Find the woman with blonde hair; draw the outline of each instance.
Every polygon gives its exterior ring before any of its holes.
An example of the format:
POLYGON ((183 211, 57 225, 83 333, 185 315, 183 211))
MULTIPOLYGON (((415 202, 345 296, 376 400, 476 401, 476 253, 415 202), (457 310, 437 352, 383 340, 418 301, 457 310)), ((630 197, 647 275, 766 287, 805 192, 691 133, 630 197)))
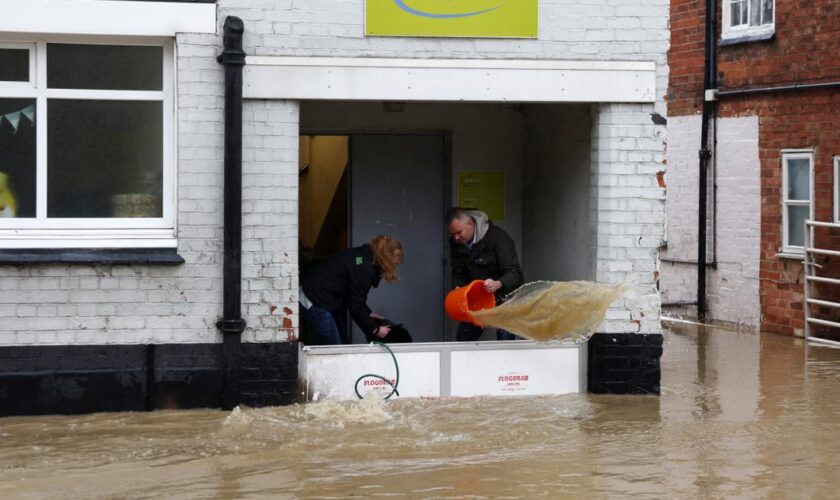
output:
POLYGON ((348 310, 351 317, 368 338, 377 338, 388 343, 391 326, 379 325, 383 317, 371 311, 366 302, 370 289, 377 287, 383 278, 388 284, 397 281, 397 268, 403 259, 403 251, 401 243, 391 236, 381 235, 375 237, 370 243, 348 249, 332 256, 314 268, 304 280, 300 290, 300 310, 306 328, 302 329, 302 342, 312 345, 350 344, 350 338, 345 320, 348 310))

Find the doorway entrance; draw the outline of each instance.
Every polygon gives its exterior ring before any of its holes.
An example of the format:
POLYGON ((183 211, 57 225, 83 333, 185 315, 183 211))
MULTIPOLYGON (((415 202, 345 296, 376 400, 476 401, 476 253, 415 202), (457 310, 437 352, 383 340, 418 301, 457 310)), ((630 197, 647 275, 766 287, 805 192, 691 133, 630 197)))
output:
MULTIPOLYGON (((416 342, 439 342, 444 340, 445 248, 446 243, 443 220, 448 201, 446 186, 445 136, 433 134, 353 134, 340 136, 320 135, 302 135, 300 147, 300 236, 302 277, 317 262, 342 249, 367 243, 380 234, 392 236, 402 242, 406 256, 399 270, 400 280, 393 284, 383 283, 369 293, 368 304, 374 311, 407 328, 416 342)), ((351 334, 353 343, 365 343, 364 335, 353 324, 351 334)))

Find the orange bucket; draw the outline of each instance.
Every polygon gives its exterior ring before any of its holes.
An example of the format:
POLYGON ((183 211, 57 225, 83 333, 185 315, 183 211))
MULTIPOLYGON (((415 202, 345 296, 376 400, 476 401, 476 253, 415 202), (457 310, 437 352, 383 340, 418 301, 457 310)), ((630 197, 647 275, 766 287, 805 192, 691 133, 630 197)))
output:
POLYGON ((495 297, 493 293, 486 292, 483 287, 483 280, 475 280, 465 286, 456 288, 448 293, 445 299, 445 309, 448 316, 454 320, 477 324, 470 313, 472 311, 476 311, 491 308, 495 306, 495 297))

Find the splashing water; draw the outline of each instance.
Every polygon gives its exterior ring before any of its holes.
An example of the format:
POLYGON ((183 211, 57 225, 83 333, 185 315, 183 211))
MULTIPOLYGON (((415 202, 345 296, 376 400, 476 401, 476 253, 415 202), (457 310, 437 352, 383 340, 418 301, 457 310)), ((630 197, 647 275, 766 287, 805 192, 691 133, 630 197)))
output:
POLYGON ((319 421, 326 425, 342 428, 347 424, 382 423, 389 421, 393 416, 385 409, 385 400, 374 396, 351 402, 338 402, 326 401, 304 405, 303 410, 307 419, 319 421))
POLYGON ((388 421, 393 418, 386 408, 386 401, 376 395, 367 395, 364 399, 356 401, 346 402, 322 401, 303 405, 293 405, 291 414, 281 417, 265 410, 241 409, 238 405, 226 416, 222 428, 226 430, 233 430, 261 426, 272 423, 279 423, 282 419, 285 423, 292 422, 316 422, 322 425, 334 428, 342 428, 349 424, 380 424, 388 421))
POLYGON ((610 303, 623 294, 629 287, 623 284, 611 285, 585 281, 557 282, 539 281, 526 284, 511 293, 504 303, 494 308, 470 312, 476 321, 482 325, 507 330, 529 339, 537 341, 546 341, 550 339, 573 339, 577 342, 582 342, 589 338, 604 318, 610 303))

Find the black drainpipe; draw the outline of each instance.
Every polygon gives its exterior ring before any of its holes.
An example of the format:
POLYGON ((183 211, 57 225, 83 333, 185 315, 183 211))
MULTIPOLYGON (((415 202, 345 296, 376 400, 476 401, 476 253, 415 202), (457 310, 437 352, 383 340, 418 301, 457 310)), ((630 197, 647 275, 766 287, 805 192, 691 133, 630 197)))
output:
POLYGON ((701 123, 701 138, 699 152, 698 234, 697 283, 697 312, 698 320, 704 320, 707 311, 706 292, 706 250, 707 212, 707 189, 709 161, 712 155, 709 145, 709 124, 714 108, 714 101, 707 99, 707 91, 716 87, 716 56, 715 52, 716 24, 716 2, 712 0, 706 0, 706 25, 704 67, 703 105, 701 123))
POLYGON ((223 332, 223 382, 221 407, 227 411, 239 404, 241 334, 247 326, 241 316, 241 250, 242 204, 242 68, 245 63, 245 54, 242 48, 244 25, 241 19, 229 15, 224 22, 224 49, 217 59, 225 68, 225 130, 224 153, 224 252, 223 275, 223 318, 215 324, 223 332))

